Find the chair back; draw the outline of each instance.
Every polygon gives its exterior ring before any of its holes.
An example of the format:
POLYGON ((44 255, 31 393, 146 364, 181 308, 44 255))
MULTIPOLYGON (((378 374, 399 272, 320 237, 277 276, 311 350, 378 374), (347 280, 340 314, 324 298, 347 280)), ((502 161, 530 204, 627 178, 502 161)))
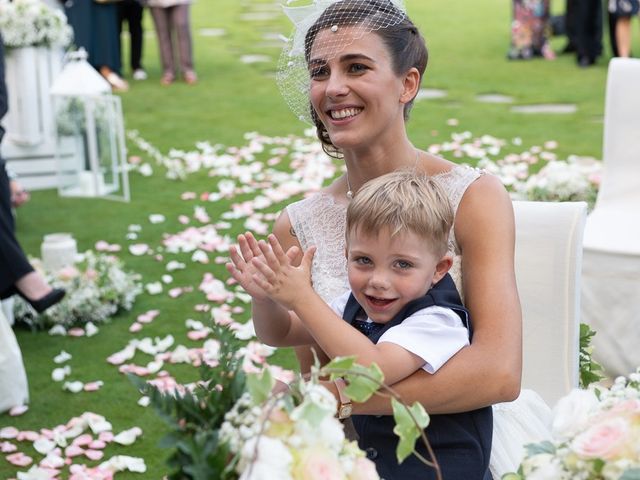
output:
POLYGON ((613 58, 609 64, 606 92, 603 145, 603 172, 596 204, 587 221, 585 233, 584 246, 586 251, 601 252, 622 255, 640 255, 640 167, 640 59, 622 58, 613 58))
POLYGON ((640 205, 640 59, 626 58, 613 58, 609 64, 606 90, 603 145, 603 175, 595 208, 608 207, 636 212, 640 205))
POLYGON ((546 202, 514 201, 516 235, 515 256, 515 270, 523 317, 523 368, 522 387, 536 391, 551 406, 572 389, 578 386, 579 372, 580 283, 582 254, 582 241, 587 209, 586 202, 546 202))

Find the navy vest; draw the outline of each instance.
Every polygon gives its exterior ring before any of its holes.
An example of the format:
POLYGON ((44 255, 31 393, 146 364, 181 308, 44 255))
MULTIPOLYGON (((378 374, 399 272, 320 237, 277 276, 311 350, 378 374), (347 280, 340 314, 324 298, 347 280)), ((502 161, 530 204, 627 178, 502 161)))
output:
MULTIPOLYGON (((430 423, 425 431, 441 469, 444 480, 490 480, 491 476, 488 470, 491 449, 492 431, 492 410, 490 406, 473 411, 454 414, 430 415, 430 423)), ((435 479, 435 471, 422 463, 414 454, 398 465, 395 451, 398 443, 398 437, 392 432, 395 425, 392 415, 375 416, 371 415, 352 415, 352 420, 359 437, 358 441, 360 448, 366 452, 368 458, 375 462, 379 475, 386 480, 435 479)), ((459 294, 451 277, 447 274, 442 280, 429 290, 425 296, 408 303, 393 319, 368 337, 376 344, 385 331, 398 324, 417 311, 434 305, 449 308, 455 311, 468 329, 471 339, 472 331, 467 310, 463 307, 459 294)), ((346 305, 343 318, 351 324, 361 309, 352 293, 346 305)), ((419 438, 416 444, 417 451, 424 457, 430 459, 426 449, 419 438)))

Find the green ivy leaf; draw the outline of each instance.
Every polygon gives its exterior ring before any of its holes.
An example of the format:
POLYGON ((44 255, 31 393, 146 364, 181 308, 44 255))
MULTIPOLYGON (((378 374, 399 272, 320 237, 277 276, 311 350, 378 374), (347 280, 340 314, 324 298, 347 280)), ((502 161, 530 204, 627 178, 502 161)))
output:
POLYGON ((622 475, 619 480, 640 480, 640 468, 633 468, 625 471, 622 475))
POLYGON ((317 428, 327 416, 332 416, 334 412, 329 412, 326 410, 321 408, 316 404, 309 401, 305 401, 300 408, 300 418, 305 421, 309 423, 312 427, 317 428))
POLYGON ((527 444, 523 447, 527 450, 527 456, 531 456, 541 454, 555 454, 556 448, 551 441, 544 441, 543 442, 527 444))
POLYGON ((429 416, 420 403, 416 402, 409 407, 405 405, 393 398, 392 403, 394 419, 396 424, 393 431, 400 439, 396 451, 398 462, 400 463, 414 452, 416 440, 420 437, 422 429, 426 428, 429 423, 429 416))
POLYGON ((274 385, 274 381, 268 368, 266 368, 259 374, 253 374, 247 375, 246 381, 248 390, 255 404, 259 405, 263 403, 267 400, 274 385))
POLYGON ((504 474, 501 478, 501 480, 523 480, 523 477, 520 475, 516 473, 510 472, 511 473, 504 474))
POLYGON ((334 380, 339 377, 342 377, 344 371, 351 370, 355 362, 356 358, 355 356, 351 356, 347 357, 336 357, 323 367, 323 370, 330 371, 330 379, 334 380))
POLYGON ((357 364, 353 364, 349 372, 344 375, 348 385, 344 392, 350 398, 356 402, 363 402, 369 399, 380 388, 383 383, 384 377, 383 373, 376 363, 367 367, 357 364))

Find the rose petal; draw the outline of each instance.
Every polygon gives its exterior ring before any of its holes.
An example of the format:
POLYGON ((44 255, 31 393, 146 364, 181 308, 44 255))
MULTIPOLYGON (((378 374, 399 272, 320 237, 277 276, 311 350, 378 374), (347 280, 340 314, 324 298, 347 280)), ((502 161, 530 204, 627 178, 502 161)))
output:
POLYGON ((86 450, 84 453, 86 457, 90 459, 91 460, 99 460, 104 457, 104 452, 99 450, 86 450))
POLYGON ((11 439, 16 438, 19 433, 19 431, 17 428, 10 426, 0 429, 0 438, 7 439, 11 439))
MULTIPOLYGON (((143 327, 140 323, 136 322, 134 322, 129 328, 130 333, 135 333, 141 331, 143 327)), ((112 363, 116 362, 119 362, 114 364, 124 363, 119 361, 120 359, 115 357, 115 355, 113 355, 109 357, 109 362, 112 363)))
POLYGON ((63 350, 55 357, 54 356, 54 361, 56 364, 60 364, 65 362, 71 359, 73 357, 69 353, 63 350))
MULTIPOLYGON (((0 452, 5 453, 11 453, 16 451, 17 447, 13 444, 7 441, 3 441, 5 442, 0 442, 0 452)), ((144 397, 142 398, 146 398, 148 397, 144 397)))
POLYGON ((12 416, 19 416, 23 414, 27 411, 28 411, 29 407, 25 405, 19 405, 21 406, 16 406, 12 407, 9 411, 9 415, 12 416))
POLYGON ((33 461, 31 457, 28 456, 21 452, 16 453, 5 456, 6 460, 12 464, 19 467, 24 467, 30 465, 33 461))
POLYGON ((85 331, 82 328, 76 327, 68 330, 67 333, 68 336, 76 337, 80 337, 85 335, 85 331))

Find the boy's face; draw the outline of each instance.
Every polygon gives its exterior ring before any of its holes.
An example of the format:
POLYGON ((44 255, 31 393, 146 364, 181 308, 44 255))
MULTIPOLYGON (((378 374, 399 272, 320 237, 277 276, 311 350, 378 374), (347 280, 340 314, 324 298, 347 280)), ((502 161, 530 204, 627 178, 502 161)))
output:
POLYGON ((392 238, 389 230, 385 229, 376 235, 366 235, 358 231, 350 231, 347 248, 347 263, 349 283, 356 299, 372 321, 379 323, 387 323, 409 302, 422 296, 447 273, 452 263, 451 256, 438 257, 434 255, 426 240, 412 232, 399 233, 392 238))

